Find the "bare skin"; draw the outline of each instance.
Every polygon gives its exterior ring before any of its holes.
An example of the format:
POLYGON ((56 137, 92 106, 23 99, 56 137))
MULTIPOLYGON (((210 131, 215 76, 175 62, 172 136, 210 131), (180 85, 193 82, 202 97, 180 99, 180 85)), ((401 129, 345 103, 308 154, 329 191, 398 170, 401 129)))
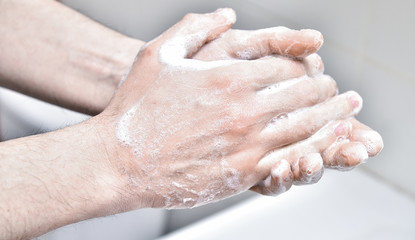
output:
MULTIPOLYGON (((349 118, 347 123, 343 124, 345 129, 338 128, 337 131, 342 131, 341 136, 327 149, 320 149, 318 154, 315 153, 311 154, 313 160, 311 161, 315 164, 318 158, 322 163, 310 168, 306 167, 312 165, 308 156, 303 156, 297 159, 292 159, 290 164, 276 164, 270 174, 262 181, 250 189, 261 194, 275 196, 289 189, 293 183, 297 185, 316 183, 321 178, 323 171, 323 167, 341 170, 350 170, 364 161, 367 157, 373 157, 377 155, 383 147, 383 142, 381 136, 375 131, 353 118, 349 118), (352 154, 355 150, 360 151, 360 154, 352 154)), ((307 30, 296 31, 281 27, 274 28, 257 30, 255 31, 229 30, 213 41, 203 46, 193 57, 195 59, 205 60, 234 59, 246 59, 251 60, 260 58, 268 55, 277 54, 295 58, 303 64, 306 76, 329 78, 331 77, 324 75, 324 65, 320 58, 316 53, 324 41, 317 31, 307 30)))
MULTIPOLYGON (((230 27, 233 12, 225 9, 215 13, 204 15, 188 15, 184 19, 141 50, 128 77, 117 92, 109 106, 100 116, 106 119, 113 119, 107 124, 116 127, 116 135, 109 139, 115 142, 109 145, 116 150, 116 166, 124 177, 126 186, 130 189, 132 205, 126 208, 149 207, 159 207, 176 208, 191 207, 222 199, 248 189, 270 175, 273 166, 283 159, 287 160, 292 169, 302 155, 315 164, 315 153, 321 153, 335 142, 338 134, 348 136, 346 129, 335 124, 325 125, 334 120, 352 117, 360 110, 362 101, 356 93, 352 92, 333 97, 337 90, 331 78, 323 75, 309 76, 301 63, 287 58, 267 57, 249 61, 243 60, 199 61, 186 58, 193 55, 206 42, 218 36, 230 27), (150 200, 147 205, 135 205, 139 196, 150 200), (326 125, 320 132, 305 143, 300 141, 308 138, 326 125), (289 113, 286 118, 272 121, 282 113, 289 113), (259 76, 253 72, 265 73, 259 76)), ((299 164, 298 181, 306 177, 302 172, 310 170, 299 164)), ((316 163, 312 171, 323 165, 316 163)))
POLYGON ((1 54, 0 75, 0 85, 2 86, 45 101, 88 114, 95 115, 102 111, 108 104, 118 84, 119 80, 133 62, 135 56, 144 42, 129 38, 103 26, 59 3, 51 0, 35 0, 31 1, 19 0, 0 0, 0 50, 1 54))
MULTIPOLYGON (((0 67, 0 85, 71 109, 94 115, 102 111, 107 105, 117 88, 120 79, 130 66, 139 48, 143 45, 142 41, 132 39, 106 28, 95 22, 54 1, 43 0, 25 1, 8 1, 2 0, 0 4, 5 14, 0 15, 3 24, 1 29, 2 35, 0 47, 2 54, 2 63, 0 67)), ((318 32, 309 30, 301 31, 295 31, 280 27, 253 31, 229 30, 218 39, 207 44, 192 57, 202 60, 219 60, 236 58, 253 59, 273 54, 284 55, 297 58, 303 58, 317 51, 322 43, 322 38, 318 32)), ((355 131, 354 137, 358 137, 367 148, 372 148, 370 156, 374 156, 379 150, 382 143, 378 133, 357 122, 352 126, 355 131), (361 127, 371 132, 362 135, 361 127), (371 139, 366 138, 370 135, 371 139)), ((324 154, 325 159, 333 155, 339 156, 343 155, 339 149, 335 155, 333 147, 330 154, 324 154)), ((322 61, 318 59, 321 63, 317 69, 317 74, 322 72, 322 61)), ((310 61, 306 59, 305 66, 310 61)), ((341 147, 347 152, 347 147, 341 147)), ((313 72, 312 67, 307 68, 313 72)))
MULTIPOLYGON (((198 62, 202 69, 188 69, 187 62, 182 66, 159 61, 160 49, 170 40, 200 31, 189 20, 214 29, 205 38, 186 49, 186 55, 193 56, 206 40, 211 40, 231 26, 232 22, 223 23, 223 18, 211 13, 210 17, 190 15, 142 51, 126 80, 104 113, 81 124, 55 132, 1 143, 1 192, 8 194, 1 195, 0 222, 2 238, 27 238, 35 236, 57 227, 81 220, 143 207, 188 207, 220 199, 252 187, 264 194, 273 194, 289 186, 290 181, 306 183, 318 178, 321 167, 319 153, 325 158, 333 160, 323 163, 334 167, 352 165, 341 144, 335 144, 339 136, 351 142, 361 142, 370 154, 376 154, 379 141, 369 141, 361 131, 370 129, 353 120, 349 120, 359 131, 346 121, 331 121, 353 116, 360 107, 361 100, 354 92, 329 99, 337 91, 330 78, 310 75, 307 69, 320 69, 305 62, 304 66, 295 61, 284 58, 267 57, 252 61, 234 61, 214 66, 198 62), (310 91, 309 97, 298 102, 293 95, 287 102, 289 106, 283 106, 275 100, 267 100, 260 88, 284 81, 294 82, 290 78, 301 78, 303 91, 310 91), (305 124, 295 125, 296 130, 285 127, 286 140, 278 127, 282 121, 272 121, 279 113, 302 108, 307 110, 290 115, 287 119, 313 119, 312 115, 334 106, 343 109, 317 122, 308 122, 313 129, 303 128, 305 124), (146 146, 131 146, 119 142, 120 119, 140 101, 142 102, 134 111, 127 133, 136 140, 145 135, 153 144, 158 140, 166 141, 152 151, 146 146), (171 124, 168 120, 153 117, 172 110, 178 111, 166 116, 174 120, 180 119, 187 123, 181 126, 180 134, 169 137, 171 124), (223 107, 208 104, 199 99, 210 95, 218 96, 217 101, 225 100, 231 105, 223 107), (159 174, 139 175, 155 165, 136 165, 145 161, 156 164, 159 174), (271 71, 262 77, 252 73, 259 70, 271 71), (137 116, 137 112, 148 112, 147 121, 137 116), (229 84, 229 92, 215 92, 224 85, 229 84), (183 171, 196 177, 179 178, 183 171), (191 108, 181 109, 183 99, 191 108), (154 96, 155 91, 167 97, 162 99, 154 96), (172 94, 171 89, 182 91, 186 94, 172 94), (277 73, 272 67, 280 68, 286 75, 277 73), (179 99, 178 95, 186 96, 188 90, 192 93, 187 98, 179 99), (297 68, 302 70, 290 72, 283 69, 297 68), (195 187, 194 192, 183 189, 190 186, 195 187), (240 79, 244 85, 231 85, 240 79), (195 151, 185 151, 188 146, 195 147, 195 151), (234 111, 236 109, 245 109, 247 113, 234 111), (149 157, 141 157, 137 149, 149 157), (202 128, 208 132, 204 135, 200 135, 202 128), (271 103, 275 109, 263 106, 271 103), (206 194, 196 197, 193 192, 206 194), (232 126, 226 121, 234 118, 232 126), (212 180, 211 184, 207 184, 204 178, 212 180), (171 159, 177 159, 176 163, 171 165, 171 159), (313 88, 306 87, 315 84, 319 87, 313 88), (321 102, 314 108, 306 108, 321 102), (170 126, 163 128, 163 122, 170 126), (200 167, 200 162, 208 164, 200 167), (143 129, 143 135, 137 133, 143 129), (171 192, 177 188, 177 194, 171 192), (276 134, 269 134, 268 129, 276 134), (160 71, 159 76, 153 74, 160 71)), ((172 56, 180 61, 185 56, 172 56)), ((273 51, 261 53, 287 53, 273 51)), ((278 89, 269 94, 277 95, 278 89)), ((255 59, 263 56, 255 55, 255 59)))
MULTIPOLYGON (((116 90, 122 75, 127 72, 138 50, 145 43, 139 40, 129 38, 107 28, 56 2, 47 0, 21 1, 10 1, 2 0, 0 9, 5 9, 4 14, 0 15, 3 25, 0 29, 2 37, 0 46, 2 54, 2 63, 0 67, 0 85, 64 107, 94 115, 101 112, 107 105, 116 90)), ((273 54, 285 55, 298 58, 304 57, 317 51, 322 43, 322 36, 308 30, 299 32, 279 27, 277 28, 255 31, 229 30, 218 39, 206 45, 195 54, 194 58, 204 60, 217 60, 243 57, 249 59, 254 59, 273 54), (248 49, 251 55, 246 54, 248 49)), ((368 140, 365 136, 361 137, 362 143, 375 142, 374 146, 381 146, 381 137, 374 131, 369 130, 374 139, 368 140)), ((357 129, 361 126, 368 127, 361 124, 356 124, 352 129, 357 129)))

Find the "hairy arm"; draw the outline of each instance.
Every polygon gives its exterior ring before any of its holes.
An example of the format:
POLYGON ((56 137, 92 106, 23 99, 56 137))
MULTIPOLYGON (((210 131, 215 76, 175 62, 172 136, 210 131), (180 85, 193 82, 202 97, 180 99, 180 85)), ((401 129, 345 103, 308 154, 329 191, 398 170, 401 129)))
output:
POLYGON ((143 42, 135 39, 129 38, 105 27, 100 24, 53 0, 0 0, 0 85, 7 88, 65 107, 78 111, 94 115, 100 112, 106 107, 114 92, 122 75, 127 72, 143 42))
POLYGON ((106 151, 101 146, 101 140, 94 124, 90 120, 81 124, 50 133, 12 140, 0 144, 0 239, 25 239, 34 237, 61 226, 86 219, 113 213, 116 202, 114 198, 116 187, 107 166, 107 158, 106 151))

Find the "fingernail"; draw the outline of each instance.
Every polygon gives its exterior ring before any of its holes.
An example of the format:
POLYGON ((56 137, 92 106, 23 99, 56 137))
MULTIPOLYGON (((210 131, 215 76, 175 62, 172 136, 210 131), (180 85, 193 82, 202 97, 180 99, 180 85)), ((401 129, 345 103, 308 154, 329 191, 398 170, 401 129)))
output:
POLYGON ((350 102, 354 109, 355 108, 356 108, 360 106, 360 103, 358 99, 354 96, 350 96, 349 99, 350 102))
POLYGON ((342 152, 339 157, 342 159, 338 162, 341 162, 343 166, 339 166, 343 170, 347 171, 352 169, 358 165, 366 162, 368 158, 369 157, 365 147, 362 143, 358 142, 352 142, 348 144, 343 146, 343 148, 342 152))
POLYGON ((336 136, 344 136, 346 133, 346 131, 344 126, 341 122, 335 129, 334 132, 336 136))
POLYGON ((361 97, 355 92, 352 91, 349 95, 348 98, 349 102, 353 108, 352 114, 355 115, 359 113, 362 107, 362 103, 363 101, 361 97))
POLYGON ((362 100, 361 99, 358 95, 354 94, 353 94, 348 97, 348 98, 353 108, 355 108, 355 109, 360 107, 361 105, 362 100))

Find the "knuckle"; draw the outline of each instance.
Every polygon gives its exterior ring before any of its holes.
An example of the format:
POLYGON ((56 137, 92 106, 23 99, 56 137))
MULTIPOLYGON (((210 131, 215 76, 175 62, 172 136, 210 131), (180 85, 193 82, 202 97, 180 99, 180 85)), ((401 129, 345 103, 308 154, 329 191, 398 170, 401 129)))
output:
POLYGON ((149 45, 145 47, 140 50, 140 55, 147 57, 151 57, 154 54, 155 50, 155 46, 152 44, 149 45))
POLYGON ((323 76, 317 78, 313 78, 309 79, 308 84, 309 84, 308 89, 309 87, 308 94, 309 100, 312 105, 319 103, 327 99, 336 95, 337 93, 337 85, 335 81, 331 77, 327 75, 323 75, 323 76))
POLYGON ((227 91, 227 92, 232 94, 231 89, 229 88, 233 88, 232 83, 232 82, 229 77, 223 76, 215 76, 211 78, 210 78, 205 81, 203 81, 203 88, 212 89, 217 89, 223 91, 227 91))
POLYGON ((321 58, 318 54, 314 53, 304 58, 303 62, 306 69, 308 75, 311 76, 315 76, 319 74, 324 72, 324 64, 321 58))
POLYGON ((323 161, 321 155, 318 153, 313 153, 301 158, 299 163, 300 165, 301 176, 300 180, 300 184, 310 184, 318 182, 322 175, 323 171, 323 161))
POLYGON ((184 16, 183 20, 186 21, 193 21, 198 19, 199 17, 200 19, 201 14, 193 13, 188 13, 184 16))
POLYGON ((308 78, 306 82, 305 89, 306 87, 307 98, 308 100, 310 105, 314 105, 320 102, 321 97, 322 99, 321 93, 321 89, 319 86, 319 81, 318 79, 308 78))
POLYGON ((329 90, 329 97, 330 97, 334 96, 338 94, 338 86, 336 81, 331 77, 327 75, 323 75, 326 76, 327 82, 328 82, 329 90))
POLYGON ((290 30, 292 30, 284 26, 278 26, 273 28, 274 32, 279 33, 285 32, 290 30))
POLYGON ((224 38, 229 38, 233 39, 237 37, 243 36, 245 31, 244 30, 236 29, 229 29, 229 30, 222 34, 221 36, 224 38))

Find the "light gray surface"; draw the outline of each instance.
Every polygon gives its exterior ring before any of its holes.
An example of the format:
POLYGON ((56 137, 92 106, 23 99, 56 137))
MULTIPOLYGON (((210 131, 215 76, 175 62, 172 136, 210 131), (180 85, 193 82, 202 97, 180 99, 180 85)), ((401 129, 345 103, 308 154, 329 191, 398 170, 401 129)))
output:
POLYGON ((224 200, 206 205, 199 207, 191 209, 173 210, 169 211, 167 216, 166 223, 167 221, 166 229, 166 233, 174 231, 181 228, 186 225, 194 223, 203 218, 212 215, 238 203, 245 200, 257 195, 256 193, 249 191, 244 193, 243 193, 224 200))
POLYGON ((63 227, 37 238, 37 240, 112 240, 116 239, 127 240, 150 240, 159 236, 163 233, 165 226, 165 211, 158 209, 142 209, 126 213, 95 219, 88 220, 63 227))
POLYGON ((253 239, 280 239, 301 240, 308 239, 331 240, 387 240, 391 239, 408 240, 415 240, 415 203, 406 196, 383 184, 360 170, 341 174, 332 171, 326 174, 320 182, 315 185, 295 188, 276 198, 257 196, 201 221, 158 239, 159 240, 197 240, 213 239, 217 240, 234 239, 244 240, 253 239))

